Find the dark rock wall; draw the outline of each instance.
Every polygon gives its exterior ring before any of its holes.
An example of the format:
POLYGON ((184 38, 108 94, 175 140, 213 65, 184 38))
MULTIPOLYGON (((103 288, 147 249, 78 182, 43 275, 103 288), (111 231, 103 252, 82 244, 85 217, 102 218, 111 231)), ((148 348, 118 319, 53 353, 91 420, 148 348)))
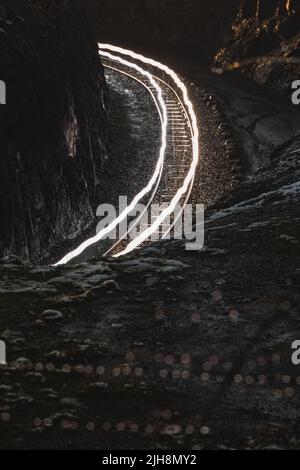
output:
POLYGON ((101 41, 130 46, 140 49, 152 49, 159 54, 160 50, 168 50, 173 53, 180 52, 189 53, 204 58, 212 52, 221 33, 239 2, 239 0, 138 0, 85 0, 84 3, 97 35, 101 41))
POLYGON ((106 124, 105 101, 106 92, 103 71, 98 55, 96 43, 78 0, 68 1, 0 0, 0 78, 7 83, 7 104, 0 107, 0 256, 11 252, 36 261, 42 258, 57 243, 76 234, 89 222, 93 210, 95 191, 101 176, 101 167, 106 157, 106 124))
POLYGON ((300 70, 300 55, 299 51, 300 39, 300 0, 243 0, 241 4, 232 28, 223 45, 214 57, 217 64, 226 65, 235 63, 244 72, 256 81, 286 93, 290 92, 292 80, 299 78, 300 70))
POLYGON ((247 75, 260 83, 282 90, 290 89, 291 80, 299 75, 299 71, 294 64, 287 64, 290 59, 299 58, 300 24, 299 18, 300 0, 161 0, 85 0, 84 4, 99 41, 123 45, 164 56, 174 54, 189 55, 199 62, 214 58, 215 63, 225 66, 238 62, 247 75), (243 62, 252 59, 250 64, 243 62), (270 55, 271 60, 263 58, 270 55))

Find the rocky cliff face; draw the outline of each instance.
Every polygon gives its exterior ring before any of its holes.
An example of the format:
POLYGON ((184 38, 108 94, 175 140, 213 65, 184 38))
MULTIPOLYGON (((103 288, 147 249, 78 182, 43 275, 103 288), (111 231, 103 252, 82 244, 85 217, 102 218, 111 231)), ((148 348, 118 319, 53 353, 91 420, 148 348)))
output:
POLYGON ((283 91, 290 87, 291 79, 298 78, 299 71, 293 62, 299 60, 299 49, 300 33, 299 18, 300 6, 298 0, 212 0, 208 2, 196 0, 162 0, 158 2, 154 0, 129 0, 125 2, 121 0, 86 0, 85 6, 99 40, 134 47, 138 49, 152 49, 157 55, 161 53, 176 54, 180 53, 189 54, 198 62, 214 57, 215 63, 224 67, 228 66, 241 68, 248 76, 259 82, 283 91))
POLYGON ((94 26, 97 36, 103 41, 128 45, 138 48, 154 49, 156 53, 167 49, 172 53, 181 52, 195 54, 204 58, 214 50, 217 41, 236 8, 239 0, 211 0, 207 2, 203 0, 159 0, 143 0, 125 0, 88 0, 84 2, 88 13, 94 26))
POLYGON ((298 0, 243 0, 240 5, 236 18, 224 44, 216 54, 215 61, 223 66, 229 66, 229 68, 239 68, 250 77, 256 81, 283 92, 290 91, 292 81, 299 78, 300 68, 299 48, 300 42, 300 24, 299 19, 300 5, 298 0))
POLYGON ((210 215, 207 220, 205 249, 199 252, 186 252, 182 242, 166 240, 122 260, 94 260, 87 264, 56 269, 25 266, 15 259, 0 263, 1 285, 0 325, 1 337, 7 344, 9 363, 1 372, 0 401, 1 422, 0 439, 2 449, 184 449, 299 449, 299 368, 291 364, 292 343, 300 337, 299 313, 299 270, 295 253, 299 252, 299 183, 287 183, 286 176, 299 177, 295 148, 290 146, 264 175, 253 181, 242 202, 210 215), (259 188, 262 178, 267 182, 261 195, 259 188))
POLYGON ((101 175, 101 166, 106 154, 105 84, 102 67, 97 53, 97 49, 78 0, 58 2, 51 0, 46 2, 13 0, 9 2, 0 1, 0 78, 5 81, 7 89, 7 104, 0 107, 0 179, 1 183, 0 204, 0 252, 2 256, 10 251, 36 262, 47 254, 50 248, 67 237, 75 236, 90 220, 95 190, 101 175))

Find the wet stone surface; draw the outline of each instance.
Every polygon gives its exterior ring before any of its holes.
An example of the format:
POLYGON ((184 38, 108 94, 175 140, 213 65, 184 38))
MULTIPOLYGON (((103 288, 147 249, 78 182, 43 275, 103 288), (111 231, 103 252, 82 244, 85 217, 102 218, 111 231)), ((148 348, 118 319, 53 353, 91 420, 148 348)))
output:
POLYGON ((13 258, 1 262, 1 310, 0 321, 1 337, 7 343, 8 365, 2 366, 0 392, 1 446, 7 448, 165 448, 189 449, 208 448, 232 448, 298 447, 300 436, 298 432, 300 371, 291 361, 291 343, 300 336, 298 315, 299 297, 299 272, 296 256, 299 237, 299 186, 295 184, 283 187, 212 215, 207 222, 206 247, 200 252, 186 252, 181 242, 168 241, 155 243, 151 253, 148 249, 122 260, 95 260, 87 264, 56 269, 28 266, 13 258), (59 313, 59 321, 48 321, 46 310, 59 313))

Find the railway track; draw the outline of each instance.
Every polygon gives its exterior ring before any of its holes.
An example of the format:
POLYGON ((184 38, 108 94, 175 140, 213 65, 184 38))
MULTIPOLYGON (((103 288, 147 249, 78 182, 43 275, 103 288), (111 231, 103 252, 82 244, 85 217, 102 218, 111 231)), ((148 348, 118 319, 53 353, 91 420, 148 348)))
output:
POLYGON ((145 188, 137 195, 124 212, 120 214, 114 222, 104 230, 81 244, 78 248, 69 253, 55 265, 64 264, 77 257, 87 249, 109 235, 135 208, 139 204, 143 204, 145 209, 126 233, 109 248, 103 255, 117 257, 127 253, 144 244, 151 238, 156 239, 164 238, 169 234, 188 201, 193 186, 195 170, 198 162, 198 131, 196 118, 184 84, 176 74, 167 67, 157 62, 126 50, 107 45, 100 45, 99 51, 104 67, 114 70, 118 73, 126 75, 137 81, 146 88, 151 95, 156 105, 161 121, 161 146, 155 171, 145 188), (163 208, 148 222, 145 215, 149 213, 150 205, 163 208), (138 225, 139 235, 132 240, 130 234, 138 225))
MULTIPOLYGON (((183 104, 172 88, 163 80, 154 75, 154 79, 159 83, 162 90, 162 97, 165 103, 167 112, 167 127, 166 146, 163 166, 158 184, 150 197, 145 197, 143 202, 147 208, 151 204, 163 207, 168 205, 175 195, 178 189, 183 183, 192 160, 192 138, 190 122, 183 104)), ((156 96, 156 90, 151 83, 137 72, 134 78, 132 72, 129 68, 113 60, 102 58, 103 66, 115 70, 137 80, 145 86, 151 94, 161 115, 162 113, 156 96)), ((106 255, 115 255, 122 252, 127 245, 130 232, 120 240, 117 241, 111 249, 106 252, 106 255)), ((156 231, 153 237, 158 239, 168 234, 170 228, 169 223, 164 229, 164 223, 156 231)), ((139 228, 142 232, 149 228, 149 224, 141 223, 139 228)), ((183 208, 187 200, 187 196, 184 196, 179 203, 183 208)))

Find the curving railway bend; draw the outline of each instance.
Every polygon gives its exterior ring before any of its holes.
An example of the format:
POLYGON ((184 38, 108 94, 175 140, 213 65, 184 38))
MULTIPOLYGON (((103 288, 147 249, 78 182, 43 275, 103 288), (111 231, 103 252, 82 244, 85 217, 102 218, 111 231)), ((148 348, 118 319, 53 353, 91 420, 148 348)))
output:
POLYGON ((295 59, 299 54, 299 2, 278 0, 187 1, 86 0, 96 24, 97 38, 93 37, 77 0, 37 2, 0 2, 0 79, 7 81, 7 104, 0 108, 0 253, 0 448, 11 450, 90 450, 113 452, 118 449, 193 452, 205 449, 300 449, 300 386, 299 351, 293 352, 300 339, 299 305, 300 119, 299 107, 290 100, 291 84, 299 74, 295 59), (165 221, 177 202, 183 207, 188 202, 206 205, 204 249, 187 251, 183 240, 164 240, 165 221), (125 214, 139 205, 161 204, 166 209, 149 225, 143 225, 138 238, 104 239, 111 229, 120 225, 125 214), (106 202, 116 206, 122 192, 129 203, 104 231, 96 233, 96 208, 106 202), (160 59, 162 64, 127 50, 100 44, 100 62, 97 41, 117 43, 160 59), (149 237, 161 226, 160 239, 150 244, 149 237), (219 45, 212 46, 219 28, 219 45), (257 53, 259 60, 251 63, 251 55, 257 53), (180 73, 184 81, 163 63, 180 73))
MULTIPOLYGON (((99 51, 104 67, 131 78, 147 89, 154 101, 161 121, 161 144, 157 157, 157 161, 154 174, 149 176, 149 181, 117 218, 94 236, 86 240, 60 260, 55 265, 63 265, 78 257, 87 249, 96 244, 100 244, 97 249, 98 254, 117 256, 129 253, 149 240, 153 234, 157 234, 157 239, 162 238, 169 233, 171 227, 164 227, 164 222, 167 217, 173 214, 176 206, 184 208, 188 201, 192 191, 196 170, 199 160, 199 135, 197 119, 185 85, 178 75, 168 67, 158 62, 128 50, 113 46, 99 44, 99 51), (101 254, 101 240, 106 239, 126 217, 132 213, 138 204, 144 204, 145 210, 127 232, 108 249, 106 243, 101 254), (155 221, 151 221, 148 225, 141 224, 139 228, 139 236, 135 239, 129 240, 130 231, 135 229, 150 205, 155 204, 162 208, 155 221)), ((180 211, 174 215, 174 220, 181 215, 180 211)))

